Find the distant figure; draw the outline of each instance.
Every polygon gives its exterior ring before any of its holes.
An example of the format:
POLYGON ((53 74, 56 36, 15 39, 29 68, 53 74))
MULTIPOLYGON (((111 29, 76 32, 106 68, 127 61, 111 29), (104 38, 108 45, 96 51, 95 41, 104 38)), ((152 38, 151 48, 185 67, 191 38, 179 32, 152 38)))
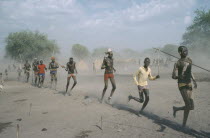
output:
POLYGON ((149 67, 150 63, 150 59, 149 58, 145 58, 144 62, 144 66, 140 67, 138 71, 133 75, 133 78, 137 86, 139 93, 139 98, 135 97, 134 97, 131 95, 128 96, 128 100, 130 101, 132 99, 140 103, 143 103, 143 105, 140 111, 139 110, 139 115, 142 112, 147 105, 149 101, 149 94, 148 81, 147 83, 148 78, 151 80, 155 80, 161 77, 158 75, 155 77, 153 77, 151 73, 151 69, 149 67), (144 97, 145 95, 145 100, 144 102, 144 97), (144 96, 143 95, 144 93, 144 96))
POLYGON ((197 88, 197 84, 193 75, 192 70, 192 61, 188 56, 187 58, 188 52, 188 51, 187 47, 183 46, 180 46, 178 49, 178 53, 179 53, 181 58, 174 64, 174 70, 173 68, 172 78, 174 79, 178 79, 178 84, 179 90, 184 101, 185 105, 186 106, 180 107, 173 107, 173 114, 175 118, 176 116, 176 112, 182 110, 184 110, 183 124, 182 125, 184 128, 186 125, 187 121, 190 110, 194 110, 194 105, 193 96, 191 80, 193 80, 195 90, 197 88), (178 75, 177 73, 178 71, 178 75))
POLYGON ((51 87, 52 89, 53 80, 55 83, 55 89, 56 91, 57 83, 57 70, 59 67, 58 63, 56 62, 55 61, 55 57, 51 57, 51 62, 49 63, 49 67, 51 78, 51 87))
POLYGON ((3 75, 4 74, 0 73, 0 92, 2 92, 3 91, 4 83, 3 75))
POLYGON ((45 71, 47 71, 46 65, 44 63, 43 65, 43 60, 40 60, 40 64, 38 66, 39 73, 38 71, 39 78, 39 82, 38 85, 41 89, 44 83, 45 77, 45 71))
POLYGON ((16 66, 17 65, 13 64, 13 69, 16 70, 16 66))
POLYGON ((69 60, 69 62, 67 62, 66 67, 66 69, 64 70, 68 71, 67 81, 66 90, 66 94, 67 94, 70 81, 71 77, 74 81, 74 84, 72 86, 70 90, 70 93, 68 93, 69 97, 71 94, 71 92, 76 85, 77 83, 77 81, 75 73, 77 74, 78 73, 76 67, 76 63, 73 59, 72 56, 69 60))
POLYGON ((11 71, 11 67, 12 66, 8 65, 8 71, 11 71))
POLYGON ((101 69, 105 69, 104 76, 104 88, 102 93, 101 102, 102 104, 104 96, 108 87, 108 79, 110 79, 112 85, 112 89, 110 95, 108 99, 110 103, 110 101, 113 95, 116 88, 116 85, 114 77, 113 71, 116 72, 115 68, 113 67, 114 63, 113 58, 113 53, 111 49, 108 49, 108 52, 104 53, 108 55, 108 57, 105 57, 102 64, 101 69))
POLYGON ((96 73, 95 61, 94 63, 93 61, 93 72, 96 73))
POLYGON ((30 75, 30 72, 31 66, 28 62, 28 60, 26 60, 26 63, 24 65, 24 72, 26 76, 26 82, 28 83, 30 75))
POLYGON ((8 80, 8 71, 9 70, 5 69, 6 80, 8 80))
POLYGON ((22 70, 19 66, 17 70, 18 76, 18 80, 20 80, 21 76, 22 70))
POLYGON ((35 77, 34 85, 36 86, 39 84, 37 82, 39 78, 38 72, 39 72, 38 68, 39 62, 36 57, 35 59, 34 57, 34 60, 32 64, 32 68, 34 72, 34 79, 35 77))

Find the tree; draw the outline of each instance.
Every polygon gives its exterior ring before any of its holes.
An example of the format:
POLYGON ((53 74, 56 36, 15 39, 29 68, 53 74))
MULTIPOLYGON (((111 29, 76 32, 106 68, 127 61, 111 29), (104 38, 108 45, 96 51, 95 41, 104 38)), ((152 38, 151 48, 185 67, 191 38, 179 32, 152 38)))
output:
POLYGON ((48 40, 47 36, 38 32, 24 31, 20 32, 10 33, 6 39, 6 57, 10 57, 15 60, 21 61, 22 60, 31 60, 36 57, 40 58, 44 58, 43 59, 50 56, 54 53, 58 53, 59 51, 59 49, 56 43, 52 40, 48 40))
POLYGON ((92 56, 95 57, 103 57, 108 48, 104 47, 100 47, 102 48, 95 48, 93 51, 92 56))
POLYGON ((78 44, 74 44, 72 47, 72 51, 71 51, 73 56, 74 56, 80 60, 81 60, 89 56, 89 52, 88 48, 82 45, 78 44))
POLYGON ((206 11, 202 10, 196 10, 195 12, 196 16, 195 16, 192 24, 188 27, 187 27, 186 31, 183 36, 183 40, 182 44, 188 46, 191 51, 201 52, 204 54, 209 55, 210 51, 210 15, 210 10, 206 11))

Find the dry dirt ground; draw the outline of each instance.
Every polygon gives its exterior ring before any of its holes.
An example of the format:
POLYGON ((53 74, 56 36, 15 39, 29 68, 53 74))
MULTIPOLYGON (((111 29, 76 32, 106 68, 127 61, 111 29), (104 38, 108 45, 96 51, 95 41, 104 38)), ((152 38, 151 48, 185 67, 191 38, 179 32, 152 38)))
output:
POLYGON ((59 80, 57 91, 48 88, 49 84, 49 71, 47 74, 45 84, 45 88, 38 88, 31 85, 31 83, 26 83, 22 81, 17 81, 15 72, 9 74, 9 79, 5 83, 4 92, 0 92, 0 138, 15 138, 17 134, 17 125, 19 125, 19 138, 84 138, 88 137, 93 138, 97 138, 101 137, 106 138, 126 138, 130 137, 134 138, 145 137, 149 138, 154 137, 210 137, 210 82, 204 81, 198 82, 198 89, 194 90, 195 104, 195 110, 190 112, 186 128, 181 128, 183 112, 181 111, 177 113, 177 117, 173 119, 172 112, 172 106, 182 106, 184 103, 178 90, 176 81, 172 80, 169 73, 160 74, 161 78, 158 80, 149 82, 150 94, 150 101, 143 114, 140 117, 136 115, 142 105, 134 101, 127 102, 127 98, 129 94, 136 96, 138 96, 137 89, 133 82, 131 75, 117 75, 115 76, 117 88, 112 100, 111 104, 107 104, 107 98, 110 93, 111 87, 110 83, 103 105, 97 100, 100 98, 103 87, 103 78, 102 74, 95 75, 91 74, 87 75, 78 75, 78 83, 72 93, 72 96, 63 96, 66 83, 66 74, 57 75, 59 80))

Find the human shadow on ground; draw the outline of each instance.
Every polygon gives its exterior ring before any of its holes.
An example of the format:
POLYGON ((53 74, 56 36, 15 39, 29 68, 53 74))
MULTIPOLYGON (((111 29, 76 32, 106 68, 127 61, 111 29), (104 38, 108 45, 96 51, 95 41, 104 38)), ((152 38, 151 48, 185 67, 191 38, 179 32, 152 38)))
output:
MULTIPOLYGON (((210 137, 210 132, 206 132, 201 130, 202 131, 198 131, 191 128, 185 127, 187 128, 184 128, 179 124, 170 120, 163 118, 157 115, 150 112, 144 112, 139 115, 141 115, 151 120, 153 120, 154 123, 160 126, 160 129, 155 131, 160 132, 164 132, 164 129, 165 131, 166 127, 168 127, 176 131, 181 132, 185 134, 187 134, 191 136, 200 138, 201 137, 210 137)), ((114 103, 113 106, 113 107, 118 109, 120 110, 124 110, 134 114, 138 115, 138 111, 135 110, 128 106, 127 105, 114 103)))

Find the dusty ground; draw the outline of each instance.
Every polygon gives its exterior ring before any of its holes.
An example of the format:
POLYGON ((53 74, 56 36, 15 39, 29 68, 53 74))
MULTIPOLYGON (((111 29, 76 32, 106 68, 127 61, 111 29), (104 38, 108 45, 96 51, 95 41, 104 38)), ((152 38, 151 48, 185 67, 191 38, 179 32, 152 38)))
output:
MULTIPOLYGON (((183 106, 183 101, 177 87, 176 81, 172 80, 169 73, 161 74, 161 78, 156 81, 150 81, 150 101, 143 114, 139 118, 136 114, 142 105, 133 101, 127 102, 127 97, 130 93, 133 95, 138 96, 137 89, 133 82, 131 75, 116 75, 117 88, 110 106, 106 101, 102 104, 98 102, 98 98, 100 98, 103 87, 103 77, 101 72, 100 75, 78 75, 78 84, 75 88, 72 96, 63 96, 66 82, 66 74, 59 75, 59 83, 57 91, 49 89, 49 76, 48 74, 45 84, 45 88, 37 88, 29 84, 16 80, 16 73, 11 73, 5 85, 4 92, 0 94, 0 138, 12 138, 16 137, 17 123, 20 127, 19 134, 19 138, 80 138, 91 137, 95 138, 102 137, 107 138, 114 137, 131 138, 146 137, 210 137, 210 83, 205 81, 198 82, 198 89, 194 90, 195 98, 195 110, 190 113, 186 129, 181 128, 183 112, 177 113, 177 117, 173 119, 172 112, 172 105, 183 106)), ((106 94, 106 100, 110 92, 111 88, 109 84, 109 88, 106 94)))

